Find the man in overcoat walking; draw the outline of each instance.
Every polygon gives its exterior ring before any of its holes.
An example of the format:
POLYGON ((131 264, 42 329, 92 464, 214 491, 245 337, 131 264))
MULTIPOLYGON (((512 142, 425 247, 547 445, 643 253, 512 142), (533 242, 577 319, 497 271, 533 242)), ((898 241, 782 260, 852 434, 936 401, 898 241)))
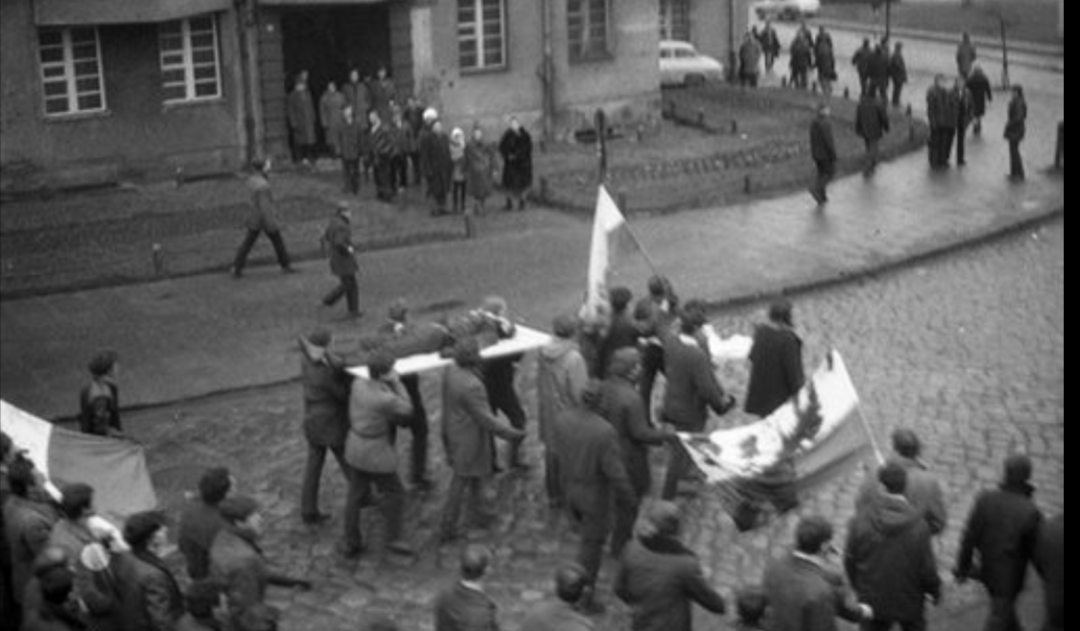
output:
POLYGON ((802 341, 794 330, 791 303, 786 299, 778 299, 769 306, 768 322, 756 327, 749 357, 751 363, 749 380, 744 408, 746 412, 762 418, 766 417, 797 394, 805 382, 802 355, 802 341))
POLYGON ((329 248, 330 272, 339 278, 339 285, 322 299, 322 303, 328 307, 334 305, 344 296, 347 303, 349 317, 359 317, 364 314, 359 308, 359 296, 356 276, 359 270, 355 255, 355 248, 352 243, 351 211, 347 204, 340 204, 322 238, 329 248))
POLYGON ((855 127, 856 132, 864 141, 866 149, 866 165, 864 173, 868 175, 875 171, 879 161, 879 147, 881 139, 889 130, 889 120, 883 97, 881 99, 871 90, 862 96, 857 107, 855 127))
POLYGON ((253 174, 247 179, 247 186, 251 194, 252 202, 245 224, 247 232, 237 252, 231 271, 235 278, 241 277, 248 256, 256 240, 264 232, 272 244, 279 264, 284 272, 291 273, 295 271, 291 266, 290 259, 281 235, 281 230, 277 210, 268 176, 272 164, 270 158, 265 159, 255 159, 252 163, 253 174))
POLYGON ((828 201, 827 192, 827 186, 835 174, 835 167, 837 159, 836 147, 830 119, 830 109, 827 103, 822 102, 818 107, 818 114, 812 122, 810 128, 810 134, 811 156, 815 164, 816 172, 816 180, 810 191, 819 206, 828 201))

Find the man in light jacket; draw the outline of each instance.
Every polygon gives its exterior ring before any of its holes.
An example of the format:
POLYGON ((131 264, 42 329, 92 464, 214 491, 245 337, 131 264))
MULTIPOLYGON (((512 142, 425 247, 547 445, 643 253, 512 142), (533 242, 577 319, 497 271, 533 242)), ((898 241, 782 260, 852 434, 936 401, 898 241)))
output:
POLYGON ((545 483, 549 503, 554 506, 562 504, 563 496, 559 482, 559 474, 555 443, 556 424, 561 416, 569 409, 580 405, 582 393, 588 381, 588 375, 585 361, 574 338, 578 327, 576 317, 562 314, 553 321, 553 331, 555 336, 550 343, 539 351, 537 381, 538 399, 539 436, 544 449, 545 483))

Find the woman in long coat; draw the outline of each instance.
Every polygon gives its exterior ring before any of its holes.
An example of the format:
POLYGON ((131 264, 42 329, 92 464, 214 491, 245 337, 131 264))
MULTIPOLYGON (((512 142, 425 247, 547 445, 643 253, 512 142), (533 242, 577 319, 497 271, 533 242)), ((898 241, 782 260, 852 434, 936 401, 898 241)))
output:
POLYGON ((443 131, 441 122, 431 117, 429 126, 425 126, 420 135, 419 144, 420 159, 424 175, 424 179, 427 184, 427 195, 435 199, 436 207, 432 214, 437 215, 447 214, 446 200, 450 187, 450 179, 452 164, 450 156, 449 139, 443 131))
POLYGON ((287 110, 287 121, 292 133, 293 144, 297 157, 308 165, 313 155, 314 146, 317 141, 316 132, 316 113, 312 97, 307 85, 302 79, 298 79, 293 91, 288 95, 287 110))
POLYGON ((338 139, 341 131, 345 124, 343 110, 348 103, 344 94, 338 91, 336 82, 330 81, 320 100, 319 111, 321 121, 325 136, 325 141, 333 157, 339 157, 338 139))
POLYGON ((493 177, 496 161, 492 147, 484 141, 482 128, 475 126, 472 133, 472 137, 466 145, 465 149, 466 189, 474 200, 474 214, 480 215, 484 213, 486 199, 490 196, 493 186, 493 177))
POLYGON ((523 210, 525 206, 524 196, 532 183, 532 145, 531 136, 520 124, 516 117, 511 117, 509 129, 505 132, 500 142, 499 149, 503 162, 502 184, 507 193, 506 210, 512 210, 512 202, 517 201, 519 210, 523 210))

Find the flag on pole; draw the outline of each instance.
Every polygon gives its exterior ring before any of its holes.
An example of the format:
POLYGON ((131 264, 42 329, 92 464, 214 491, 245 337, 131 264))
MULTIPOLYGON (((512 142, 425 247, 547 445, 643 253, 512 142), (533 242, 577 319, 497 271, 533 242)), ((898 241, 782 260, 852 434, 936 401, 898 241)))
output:
POLYGON ((605 187, 600 185, 591 240, 590 255, 587 281, 588 285, 583 315, 588 318, 592 318, 606 311, 608 303, 608 278, 619 234, 628 228, 625 219, 605 187))
POLYGON ((49 482, 47 490, 58 497, 57 487, 68 483, 83 482, 94 488, 94 504, 97 512, 118 524, 130 514, 155 508, 157 501, 141 446, 130 441, 102 437, 70 431, 56 426, 0 399, 0 425, 18 450, 22 450, 49 482))
POLYGON ((874 450, 859 407, 859 399, 840 354, 834 350, 795 397, 766 418, 751 424, 706 435, 679 434, 684 446, 709 483, 720 490, 728 510, 740 530, 747 530, 762 524, 770 504, 779 514, 795 507, 798 492, 815 488, 865 462, 874 450))

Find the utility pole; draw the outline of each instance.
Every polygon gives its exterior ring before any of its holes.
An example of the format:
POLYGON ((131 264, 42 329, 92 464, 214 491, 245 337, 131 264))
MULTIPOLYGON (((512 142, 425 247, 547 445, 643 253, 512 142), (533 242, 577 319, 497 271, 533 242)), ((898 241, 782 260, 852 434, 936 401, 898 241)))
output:
POLYGON ((892 0, 885 0, 885 38, 886 42, 891 41, 891 10, 892 0))

